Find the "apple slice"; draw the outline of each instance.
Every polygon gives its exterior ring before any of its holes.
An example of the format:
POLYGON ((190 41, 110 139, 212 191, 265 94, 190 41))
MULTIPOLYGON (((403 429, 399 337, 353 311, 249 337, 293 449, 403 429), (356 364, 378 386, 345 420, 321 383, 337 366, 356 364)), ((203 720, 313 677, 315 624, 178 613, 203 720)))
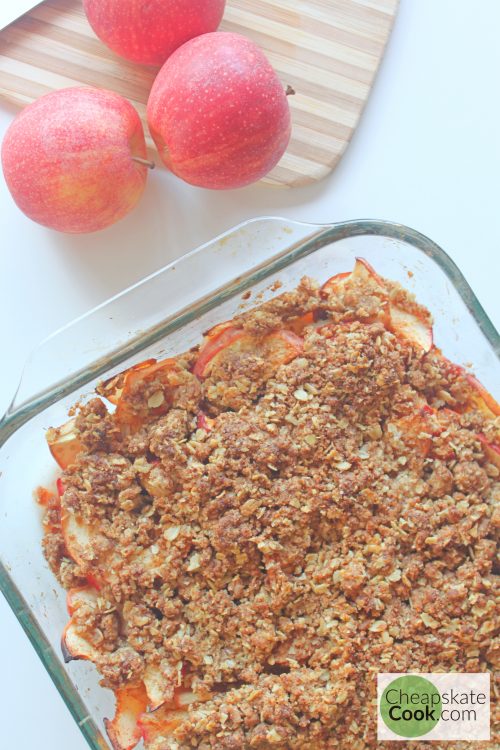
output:
POLYGON ((95 553, 98 541, 102 542, 102 547, 106 541, 105 536, 94 533, 93 529, 73 513, 63 509, 61 520, 62 534, 68 556, 79 565, 91 588, 99 591, 104 581, 113 585, 116 581, 114 565, 120 561, 120 557, 115 551, 107 552, 96 559, 95 553), (87 570, 91 562, 91 571, 87 570))
POLYGON ((275 367, 289 362, 302 353, 304 346, 303 339, 292 331, 284 329, 282 329, 265 336, 262 346, 262 356, 275 367))
POLYGON ((295 318, 292 318, 286 321, 287 329, 299 336, 301 336, 306 328, 310 326, 314 325, 317 319, 316 315, 316 311, 311 311, 295 318))
POLYGON ((386 287, 383 279, 365 259, 357 257, 356 259, 354 268, 351 277, 351 281, 357 281, 361 283, 375 288, 379 291, 386 291, 386 287))
POLYGON ((234 328, 234 324, 232 320, 226 321, 217 324, 212 327, 205 332, 203 334, 205 340, 214 340, 220 336, 225 330, 234 328))
MULTIPOLYGON (((356 258, 354 268, 352 272, 340 273, 330 278, 321 288, 320 293, 323 298, 327 298, 333 294, 337 294, 355 285, 359 286, 369 292, 387 301, 387 289, 383 279, 376 272, 370 264, 364 258, 356 258)), ((385 307, 383 313, 385 318, 385 307)))
POLYGON ((222 323, 210 330, 207 335, 199 350, 197 359, 193 368, 193 372, 199 379, 203 379, 207 377, 214 363, 214 359, 220 352, 229 348, 234 348, 235 343, 243 341, 248 344, 252 342, 253 338, 242 329, 235 326, 230 323, 222 323))
POLYGON ((90 586, 85 586, 83 587, 77 587, 68 590, 66 601, 68 613, 71 617, 83 605, 95 606, 99 592, 94 588, 90 586))
POLYGON ((430 351, 433 345, 433 332, 431 324, 424 316, 418 317, 414 314, 410 313, 395 305, 389 304, 389 328, 397 335, 403 338, 417 348, 419 348, 426 352, 430 351))
POLYGON ((188 716, 187 708, 191 705, 201 702, 199 697, 190 691, 182 688, 176 690, 174 700, 169 704, 165 704, 150 713, 144 713, 139 719, 138 724, 147 747, 151 744, 154 750, 163 748, 161 741, 170 739, 173 733, 188 716), (160 741, 159 746, 153 743, 160 741))
POLYGON ((202 702, 200 698, 196 694, 191 691, 184 688, 180 688, 175 691, 174 699, 172 705, 177 709, 182 709, 194 704, 202 702))
POLYGON ((343 288, 345 280, 351 276, 351 272, 342 272, 344 273, 339 273, 333 276, 326 281, 320 289, 320 293, 323 298, 326 298, 331 295, 336 294, 343 288))
POLYGON ((493 419, 498 416, 500 416, 500 405, 484 386, 480 382, 476 377, 470 374, 466 374, 466 378, 473 389, 473 401, 477 408, 488 418, 493 419))
POLYGON ((156 364, 157 360, 152 358, 139 363, 104 381, 97 386, 96 391, 98 393, 112 403, 117 405, 119 401, 127 378, 130 373, 144 369, 156 364))
POLYGON ((76 461, 77 456, 85 449, 80 439, 79 433, 76 427, 76 419, 73 418, 58 428, 48 428, 46 435, 46 439, 50 450, 55 460, 62 469, 65 469, 76 461))
POLYGON ((168 701, 171 696, 171 687, 165 685, 165 678, 157 665, 148 665, 145 671, 143 679, 148 698, 150 709, 154 710, 168 701))
POLYGON ((104 719, 107 733, 114 750, 133 750, 142 737, 141 728, 138 723, 139 717, 146 712, 148 705, 148 699, 145 687, 141 684, 140 686, 123 688, 115 691, 116 703, 116 710, 113 720, 104 719))
POLYGON ((141 735, 145 742, 147 749, 151 745, 153 750, 159 749, 161 745, 152 744, 159 741, 161 742, 172 737, 173 733, 186 719, 188 714, 186 710, 173 710, 162 707, 153 712, 142 714, 139 718, 138 725, 141 735))
POLYGON ((288 362, 303 351, 303 341, 297 334, 290 330, 283 329, 270 333, 260 340, 241 329, 222 323, 216 330, 215 337, 211 331, 209 337, 201 347, 198 358, 192 372, 201 379, 206 378, 215 364, 221 356, 225 356, 229 353, 235 354, 239 352, 254 351, 275 366, 288 362))
POLYGON ((116 409, 116 418, 119 423, 133 431, 137 431, 147 419, 165 414, 170 408, 175 388, 181 384, 182 380, 187 374, 174 359, 166 359, 143 367, 138 366, 129 370, 125 378, 116 409), (156 391, 145 400, 138 397, 138 389, 140 385, 146 385, 156 383, 158 387, 156 391))
POLYGON ((488 441, 486 437, 482 434, 478 434, 478 438, 482 444, 483 450, 489 462, 493 464, 500 469, 500 445, 496 443, 492 443, 488 441))
POLYGON ((99 657, 99 653, 95 648, 78 630, 72 618, 64 629, 61 641, 61 649, 65 663, 75 660, 84 660, 97 661, 99 657))
POLYGON ((86 559, 85 552, 90 546, 92 539, 91 529, 84 523, 73 513, 64 508, 62 513, 61 522, 62 532, 67 552, 73 561, 85 569, 88 563, 86 559))
POLYGON ((151 710, 154 710, 166 703, 172 701, 172 685, 168 683, 168 679, 162 672, 158 665, 151 664, 147 666, 144 675, 144 683, 148 698, 151 710))

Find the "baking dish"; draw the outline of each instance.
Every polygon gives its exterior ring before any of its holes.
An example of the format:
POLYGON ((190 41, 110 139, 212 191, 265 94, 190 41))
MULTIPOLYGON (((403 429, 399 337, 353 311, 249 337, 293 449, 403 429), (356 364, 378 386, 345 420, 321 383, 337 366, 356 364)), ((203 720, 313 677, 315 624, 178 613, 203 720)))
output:
POLYGON ((58 643, 67 618, 64 591, 58 586, 43 557, 40 543, 43 530, 33 500, 33 489, 40 484, 50 485, 55 479, 55 469, 44 440, 45 428, 65 422, 69 406, 92 391, 98 381, 150 356, 161 358, 184 351, 199 342, 206 329, 277 293, 273 283, 281 281, 281 291, 294 287, 304 274, 320 280, 352 268, 355 256, 365 257, 381 275, 400 281, 435 315, 435 342, 451 360, 466 365, 473 361, 475 375, 498 397, 500 338, 461 273, 445 252, 424 236, 404 226, 381 221, 354 221, 320 226, 269 218, 249 221, 173 263, 51 336, 35 351, 26 366, 19 389, 8 412, 0 422, 0 500, 3 523, 0 532, 1 565, 0 582, 3 591, 92 749, 109 747, 103 735, 103 718, 113 714, 113 694, 99 687, 97 674, 90 664, 76 661, 64 667, 58 643))

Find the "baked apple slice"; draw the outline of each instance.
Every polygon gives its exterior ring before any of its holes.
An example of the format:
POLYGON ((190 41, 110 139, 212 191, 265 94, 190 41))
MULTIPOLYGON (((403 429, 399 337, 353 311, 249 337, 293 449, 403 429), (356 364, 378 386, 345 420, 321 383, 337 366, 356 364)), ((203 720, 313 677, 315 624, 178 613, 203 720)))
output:
POLYGON ((263 357, 276 368, 291 361, 303 352, 304 344, 303 339, 291 330, 281 329, 266 336, 263 341, 261 349, 263 357))
POLYGON ((466 374, 465 376, 468 382, 473 387, 473 401, 477 408, 487 417, 491 419, 500 416, 500 405, 484 386, 480 382, 476 377, 471 374, 466 374))
POLYGON ((193 374, 202 380, 207 377, 215 362, 217 357, 220 353, 229 349, 233 351, 251 347, 253 341, 253 337, 231 323, 221 323, 210 330, 207 334, 204 341, 199 349, 198 356, 193 368, 193 374))
POLYGON ((89 586, 83 587, 73 588, 68 591, 66 602, 68 612, 71 618, 64 630, 61 642, 61 646, 65 662, 82 659, 94 661, 98 656, 98 652, 86 637, 82 634, 81 629, 76 626, 73 616, 82 606, 88 606, 93 607, 96 605, 98 594, 97 590, 89 586))
POLYGON ((173 359, 166 359, 144 367, 138 366, 129 370, 124 380, 123 387, 117 402, 116 413, 116 419, 122 426, 135 432, 150 418, 164 415, 170 408, 172 403, 174 391, 189 374, 173 359))
POLYGON ((141 727, 138 723, 139 717, 146 712, 148 705, 148 699, 145 687, 141 685, 134 687, 127 687, 115 691, 116 701, 116 709, 113 720, 104 719, 105 727, 114 750, 133 750, 142 737, 141 727))
POLYGON ((326 281, 321 288, 320 292, 323 299, 333 294, 337 294, 350 286, 356 283, 363 285, 375 292, 378 295, 387 291, 383 280, 366 260, 362 258, 356 258, 355 264, 352 272, 346 272, 337 274, 326 281))
POLYGON ((76 425, 76 419, 74 418, 57 428, 48 428, 46 435, 46 439, 51 453, 58 464, 63 469, 65 469, 76 461, 77 456, 84 450, 76 425))
POLYGON ((198 357, 192 372, 201 379, 208 377, 214 365, 223 357, 245 352, 253 352, 269 361, 275 367, 288 362, 303 351, 303 340, 293 331, 282 329, 271 333, 261 338, 252 335, 237 327, 227 324, 221 324, 207 334, 207 338, 200 348, 198 357))
POLYGON ((351 272, 343 272, 335 275, 328 279, 322 286, 320 290, 320 293, 323 298, 326 298, 334 294, 336 294, 343 288, 345 280, 351 276, 351 272))
POLYGON ((97 602, 98 592, 94 587, 88 586, 78 587, 68 590, 66 602, 68 613, 71 618, 78 609, 84 605, 89 606, 95 606, 96 602, 97 602))
POLYGON ((421 349, 425 352, 430 351, 433 345, 433 332, 431 324, 424 314, 420 318, 416 314, 410 313, 393 304, 389 304, 389 328, 397 335, 406 340, 415 347, 421 349))
POLYGON ((482 445, 484 453, 490 463, 491 463, 500 469, 500 445, 496 443, 492 443, 488 441, 486 437, 482 434, 478 434, 478 438, 482 445))
POLYGON ((98 660, 99 656, 99 652, 95 648, 91 642, 82 633, 72 619, 71 619, 64 629, 61 641, 61 649, 65 663, 76 660, 89 660, 94 662, 98 660))
POLYGON ((135 365, 99 384, 96 389, 97 393, 102 396, 115 405, 117 405, 120 399, 126 380, 130 373, 142 370, 156 364, 157 360, 153 358, 151 358, 135 365))
POLYGON ((159 708, 149 713, 144 713, 139 719, 138 725, 148 750, 162 750, 165 746, 165 741, 172 737, 173 732, 186 720, 188 714, 187 711, 188 706, 199 703, 200 699, 193 693, 185 689, 178 689, 173 702, 168 705, 163 705, 159 708))
POLYGON ((171 699, 172 691, 171 686, 165 684, 166 679, 158 666, 150 663, 146 669, 143 678, 148 700, 151 711, 156 709, 171 699))
POLYGON ((89 549, 92 539, 91 529, 80 519, 73 513, 63 508, 61 518, 61 523, 62 533, 66 549, 72 560, 85 569, 88 563, 85 552, 89 549))
POLYGON ((187 718, 187 710, 173 710, 162 707, 154 712, 141 714, 138 723, 138 727, 148 750, 161 750, 161 747, 169 746, 164 743, 172 737, 173 733, 187 718))
POLYGON ((354 268, 351 276, 352 280, 372 287, 380 291, 386 291, 386 287, 383 279, 374 269, 369 262, 362 258, 356 258, 354 268))
POLYGON ((172 703, 172 707, 176 710, 181 710, 186 708, 191 705, 202 702, 200 698, 196 694, 189 690, 184 688, 180 688, 175 691, 174 699, 172 703))
POLYGON ((113 561, 117 559, 113 552, 102 555, 99 559, 95 559, 95 554, 98 542, 103 542, 100 546, 105 547, 106 542, 105 537, 97 535, 91 527, 78 516, 67 509, 63 509, 61 515, 61 528, 67 554, 74 562, 78 564, 84 573, 91 587, 99 590, 103 581, 113 583, 113 561), (90 559, 92 562, 92 571, 88 571, 90 559))

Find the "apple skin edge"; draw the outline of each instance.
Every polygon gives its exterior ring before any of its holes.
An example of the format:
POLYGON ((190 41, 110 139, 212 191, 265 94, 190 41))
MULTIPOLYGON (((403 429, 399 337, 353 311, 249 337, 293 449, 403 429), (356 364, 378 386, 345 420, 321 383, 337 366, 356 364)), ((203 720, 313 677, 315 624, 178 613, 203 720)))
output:
POLYGON ((200 348, 197 359, 193 368, 193 374, 200 379, 204 379, 208 373, 209 364, 218 353, 245 339, 250 340, 251 338, 241 329, 229 324, 221 324, 210 331, 204 341, 200 348))
MULTIPOLYGON (((275 367, 288 362, 301 353, 303 349, 303 339, 297 334, 291 330, 283 329, 270 333, 259 340, 242 329, 226 324, 220 324, 209 332, 200 348, 197 359, 193 367, 193 374, 202 380, 208 376, 214 364, 221 358, 232 352, 243 351, 252 351, 258 354, 275 367)), ((207 431, 207 423, 203 416, 199 417, 198 426, 207 431)))
POLYGON ((67 664, 73 661, 78 660, 78 658, 73 656, 66 645, 64 638, 61 638, 61 650, 63 658, 64 663, 67 664))
POLYGON ((174 174, 192 185, 217 190, 239 188, 259 180, 274 168, 286 150, 291 136, 291 118, 286 90, 262 51, 248 38, 230 32, 214 32, 194 39, 179 48, 165 63, 154 82, 148 102, 147 115, 150 131, 163 161, 174 174))

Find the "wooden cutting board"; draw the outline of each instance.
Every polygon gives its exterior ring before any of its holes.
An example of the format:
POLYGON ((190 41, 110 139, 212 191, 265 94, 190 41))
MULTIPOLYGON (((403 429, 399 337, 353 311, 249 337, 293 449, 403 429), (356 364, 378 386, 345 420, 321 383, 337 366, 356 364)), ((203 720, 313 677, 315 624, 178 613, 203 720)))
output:
MULTIPOLYGON (((281 162, 265 181, 278 186, 301 186, 320 180, 335 167, 351 138, 367 99, 393 24, 399 0, 229 0, 221 29, 247 35, 262 47, 285 85, 290 85, 298 92, 290 99, 294 126, 291 144, 281 162)), ((81 0, 47 0, 0 32, 0 95, 23 106, 53 89, 84 84, 112 89, 126 97, 135 105, 144 121, 148 94, 156 71, 126 62, 107 49, 94 35, 82 10, 81 0)))

